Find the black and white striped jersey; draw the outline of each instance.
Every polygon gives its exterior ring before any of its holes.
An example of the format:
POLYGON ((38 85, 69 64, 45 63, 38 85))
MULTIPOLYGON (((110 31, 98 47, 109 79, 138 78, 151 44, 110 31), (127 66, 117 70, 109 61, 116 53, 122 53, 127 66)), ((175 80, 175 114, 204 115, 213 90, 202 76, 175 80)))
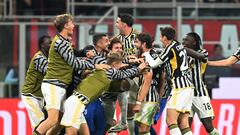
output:
POLYGON ((74 56, 74 52, 70 42, 59 34, 55 36, 52 43, 50 47, 48 61, 48 67, 46 73, 46 74, 44 77, 44 82, 46 82, 63 87, 67 87, 67 85, 69 85, 72 80, 72 77, 73 69, 76 70, 93 69, 94 67, 94 65, 89 62, 82 60, 79 59, 74 56))
POLYGON ((240 60, 240 46, 235 52, 233 55, 234 56, 239 59, 237 60, 240 60))
MULTIPOLYGON (((159 102, 159 98, 160 84, 160 79, 162 75, 163 70, 162 66, 158 66, 157 68, 151 69, 149 69, 151 70, 146 72, 152 72, 153 76, 152 74, 152 80, 150 88, 148 92, 148 93, 144 99, 144 102, 159 102)), ((158 57, 159 55, 152 49, 151 51, 150 49, 150 54, 154 59, 158 57)), ((142 83, 144 80, 144 78, 140 77, 142 78, 142 83)), ((140 90, 139 92, 141 92, 140 90)))
POLYGON ((48 61, 47 62, 47 57, 43 55, 36 55, 35 59, 34 60, 34 68, 38 71, 44 75, 46 74, 47 67, 48 61))
POLYGON ((160 56, 160 59, 165 65, 166 72, 168 72, 167 75, 171 75, 170 76, 172 83, 172 89, 179 89, 183 88, 192 87, 192 83, 190 74, 189 73, 189 66, 188 59, 186 51, 183 46, 179 42, 175 41, 172 41, 171 44, 166 47, 163 52, 160 56))
POLYGON ((27 71, 24 84, 22 89, 21 90, 21 94, 25 95, 29 94, 33 95, 37 97, 43 97, 41 90, 41 86, 43 79, 44 76, 46 72, 48 64, 47 59, 47 58, 42 51, 38 51, 33 57, 29 65, 29 67, 27 71))
POLYGON ((94 57, 89 59, 90 61, 91 59, 92 64, 106 64, 107 62, 107 54, 105 53, 97 53, 94 57))
POLYGON ((127 78, 136 76, 140 73, 140 69, 137 67, 134 67, 130 68, 121 70, 113 68, 108 69, 106 72, 107 78, 111 80, 119 80, 127 78))
POLYGON ((198 60, 200 59, 192 58, 191 68, 192 80, 194 87, 194 96, 198 96, 199 97, 204 96, 208 96, 207 88, 204 82, 205 81, 204 78, 205 73, 207 64, 208 53, 204 48, 203 50, 199 50, 198 52, 204 54, 206 60, 202 61, 198 60))
POLYGON ((135 45, 134 46, 134 42, 138 33, 135 29, 132 29, 131 33, 127 36, 125 36, 121 34, 120 34, 116 36, 123 44, 123 54, 124 56, 133 55, 137 54, 137 49, 135 45))

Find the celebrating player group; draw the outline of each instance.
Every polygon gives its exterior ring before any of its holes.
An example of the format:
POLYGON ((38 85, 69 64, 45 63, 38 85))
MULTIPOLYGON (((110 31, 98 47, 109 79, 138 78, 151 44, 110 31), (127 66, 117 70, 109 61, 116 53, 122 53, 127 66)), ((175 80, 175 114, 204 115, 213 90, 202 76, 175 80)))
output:
POLYGON ((58 33, 52 38, 47 35, 40 36, 38 44, 39 49, 32 59, 27 72, 25 82, 21 92, 21 98, 27 109, 33 131, 33 135, 55 135, 59 134, 74 135, 102 135, 120 132, 127 129, 129 135, 155 135, 157 134, 152 126, 156 124, 165 107, 167 112, 166 121, 170 135, 192 135, 191 126, 195 112, 209 135, 219 135, 218 130, 213 126, 214 112, 210 100, 204 78, 205 71, 207 65, 214 66, 226 66, 237 62, 240 58, 240 48, 231 56, 227 59, 219 61, 208 61, 208 53, 203 47, 201 39, 197 33, 193 32, 186 34, 180 42, 175 39, 176 33, 175 29, 171 27, 163 27, 159 29, 161 33, 159 39, 162 43, 162 47, 155 47, 151 34, 145 33, 141 33, 132 28, 134 21, 133 17, 128 14, 119 14, 115 25, 119 32, 117 35, 110 36, 104 33, 97 33, 93 36, 92 45, 86 45, 82 50, 75 50, 72 39, 74 27, 74 18, 69 14, 61 14, 56 17, 53 23, 58 33), (121 113, 121 118, 117 124, 114 117, 117 101, 119 102, 121 113))

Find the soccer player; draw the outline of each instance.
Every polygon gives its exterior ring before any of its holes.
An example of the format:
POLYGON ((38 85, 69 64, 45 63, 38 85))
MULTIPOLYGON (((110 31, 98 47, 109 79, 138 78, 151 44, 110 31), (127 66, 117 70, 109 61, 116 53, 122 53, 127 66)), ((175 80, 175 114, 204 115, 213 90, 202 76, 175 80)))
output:
MULTIPOLYGON (((101 97, 103 104, 104 110, 106 121, 105 134, 113 125, 113 124, 114 118, 113 120, 115 110, 117 97, 119 93, 120 92, 112 92, 106 91, 101 97)), ((121 56, 123 52, 122 48, 122 44, 121 41, 117 38, 113 38, 110 42, 110 43, 108 47, 109 52, 119 53, 121 56)), ((121 80, 115 80, 111 82, 109 89, 119 89, 120 87, 121 80)))
POLYGON ((39 50, 35 54, 32 59, 29 65, 29 67, 26 75, 25 82, 21 91, 21 98, 27 110, 31 124, 31 126, 33 129, 45 118, 44 115, 43 111, 44 101, 43 96, 41 90, 41 84, 43 80, 44 75, 46 74, 47 66, 47 61, 48 53, 51 42, 51 37, 47 35, 44 35, 39 38, 38 42, 38 46, 39 50))
POLYGON ((93 63, 96 64, 106 64, 106 58, 108 51, 108 46, 110 43, 108 35, 101 33, 97 34, 96 33, 93 37, 93 44, 95 48, 97 54, 96 55, 93 59, 93 63))
MULTIPOLYGON (((123 130, 126 130, 128 126, 128 131, 130 135, 133 135, 134 133, 134 123, 133 119, 134 117, 134 113, 132 110, 132 109, 135 104, 137 95, 138 87, 137 83, 137 79, 131 79, 129 83, 129 84, 133 85, 131 87, 132 89, 128 91, 120 93, 118 96, 118 98, 121 110, 121 122, 119 123, 115 126, 110 129, 110 132, 119 132, 123 130)), ((137 55, 137 49, 134 44, 134 43, 136 36, 139 32, 132 28, 134 22, 133 17, 129 14, 119 14, 115 25, 119 31, 119 34, 115 37, 118 38, 123 44, 123 55, 126 59, 129 55, 137 55)))
POLYGON ((214 117, 214 113, 213 110, 208 93, 204 80, 205 70, 206 72, 207 61, 208 55, 207 50, 203 49, 201 40, 200 36, 196 33, 194 32, 190 32, 183 38, 183 42, 182 43, 184 46, 193 50, 201 56, 204 56, 204 59, 199 59, 191 57, 192 58, 191 71, 192 79, 194 86, 194 94, 192 107, 189 119, 189 123, 191 127, 193 119, 194 114, 197 113, 200 119, 209 135, 219 135, 218 131, 214 128, 212 121, 214 117))
MULTIPOLYGON (((136 103, 133 109, 136 113, 135 112, 134 120, 138 126, 139 132, 140 135, 150 135, 150 127, 153 123, 153 118, 155 114, 157 111, 159 103, 159 99, 160 81, 162 73, 162 67, 160 66, 158 67, 150 70, 143 73, 142 82, 138 95, 136 103)), ((136 46, 142 53, 149 52, 150 54, 153 58, 157 58, 158 54, 153 50, 152 45, 152 39, 150 35, 145 33, 141 33, 136 37, 135 44, 136 46)))
POLYGON ((63 14, 57 16, 54 22, 54 24, 59 33, 55 36, 51 44, 49 52, 48 63, 48 67, 43 82, 41 86, 43 96, 46 103, 46 108, 48 116, 46 120, 41 123, 35 128, 34 133, 42 135, 46 133, 50 128, 54 127, 58 127, 62 115, 63 109, 63 103, 66 97, 66 89, 72 80, 72 76, 73 70, 83 70, 87 68, 93 69, 95 66, 83 60, 79 60, 74 56, 74 52, 70 42, 69 41, 73 33, 74 25, 73 21, 73 17, 69 14, 63 14))
POLYGON ((189 127, 188 119, 192 104, 193 92, 192 84, 189 73, 189 67, 186 50, 184 48, 179 42, 175 40, 175 30, 171 27, 160 28, 161 33, 160 37, 160 41, 162 42, 165 49, 163 53, 156 59, 154 60, 148 52, 144 54, 146 61, 149 63, 150 67, 155 68, 162 64, 166 64, 166 73, 171 79, 171 93, 169 97, 169 100, 167 104, 167 116, 166 121, 170 131, 170 135, 192 135, 191 129, 189 127))
POLYGON ((92 74, 87 76, 77 87, 73 95, 68 98, 65 103, 65 110, 66 110, 63 117, 61 121, 61 125, 64 125, 66 128, 66 134, 71 134, 77 135, 78 130, 80 126, 80 121, 82 113, 86 105, 93 101, 100 96, 103 92, 107 90, 110 85, 110 80, 123 79, 129 77, 135 76, 139 74, 141 70, 142 70, 146 67, 146 63, 143 63, 137 67, 135 67, 128 69, 122 70, 118 70, 122 63, 122 58, 120 54, 118 53, 110 53, 108 56, 107 60, 107 64, 110 65, 110 68, 103 70, 94 70, 92 74), (95 85, 92 84, 93 81, 95 85))
POLYGON ((206 63, 210 66, 216 66, 220 67, 227 66, 231 66, 240 60, 240 46, 235 52, 233 55, 226 59, 215 61, 209 61, 206 63))
MULTIPOLYGON (((85 110, 84 115, 87 121, 90 131, 90 133, 96 135, 100 135, 104 134, 105 127, 106 125, 106 121, 104 113, 104 107, 102 106, 102 102, 100 98, 98 98, 89 104, 87 106, 85 110)), ((107 35, 102 33, 98 33, 93 36, 94 51, 97 53, 91 59, 93 64, 106 64, 107 62, 107 58, 106 58, 108 51, 107 49, 109 44, 110 44, 109 39, 107 35)))

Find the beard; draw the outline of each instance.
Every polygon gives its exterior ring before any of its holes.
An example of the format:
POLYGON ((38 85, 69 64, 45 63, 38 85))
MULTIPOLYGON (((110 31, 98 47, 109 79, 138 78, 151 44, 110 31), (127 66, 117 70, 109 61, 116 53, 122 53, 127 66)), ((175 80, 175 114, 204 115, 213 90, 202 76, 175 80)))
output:
POLYGON ((69 32, 66 34, 70 37, 72 37, 73 33, 72 31, 70 32, 69 32))

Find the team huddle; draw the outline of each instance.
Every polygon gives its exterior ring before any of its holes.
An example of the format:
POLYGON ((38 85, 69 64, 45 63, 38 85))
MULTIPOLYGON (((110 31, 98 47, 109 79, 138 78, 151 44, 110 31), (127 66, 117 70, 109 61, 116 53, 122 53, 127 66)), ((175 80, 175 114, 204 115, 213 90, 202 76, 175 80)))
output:
POLYGON ((204 76, 207 64, 214 66, 227 66, 237 62, 240 57, 240 48, 234 54, 234 55, 225 60, 217 61, 208 61, 208 54, 202 45, 201 39, 197 33, 193 32, 188 33, 183 39, 182 43, 178 42, 175 38, 176 31, 171 27, 160 28, 161 33, 160 38, 163 48, 159 49, 154 47, 152 37, 147 33, 141 33, 132 28, 133 22, 132 16, 128 14, 119 14, 118 18, 115 25, 119 30, 119 34, 110 39, 108 35, 102 33, 98 33, 93 36, 93 45, 87 45, 81 50, 75 50, 73 47, 72 38, 74 26, 74 20, 72 16, 68 14, 63 14, 56 17, 54 24, 58 32, 53 39, 46 35, 39 38, 39 51, 33 56, 28 69, 24 85, 22 89, 21 98, 27 109, 34 135, 55 135, 64 132, 68 135, 103 135, 107 133, 112 133, 128 130, 128 135, 154 135, 156 133, 152 127, 158 120, 166 105, 166 121, 171 135, 192 135, 191 126, 194 114, 197 113, 200 119, 209 135, 219 135, 218 131, 214 127, 212 123, 214 116, 213 110, 204 80, 204 76), (117 99, 119 103, 121 111, 121 119, 117 124, 114 118, 117 99))

